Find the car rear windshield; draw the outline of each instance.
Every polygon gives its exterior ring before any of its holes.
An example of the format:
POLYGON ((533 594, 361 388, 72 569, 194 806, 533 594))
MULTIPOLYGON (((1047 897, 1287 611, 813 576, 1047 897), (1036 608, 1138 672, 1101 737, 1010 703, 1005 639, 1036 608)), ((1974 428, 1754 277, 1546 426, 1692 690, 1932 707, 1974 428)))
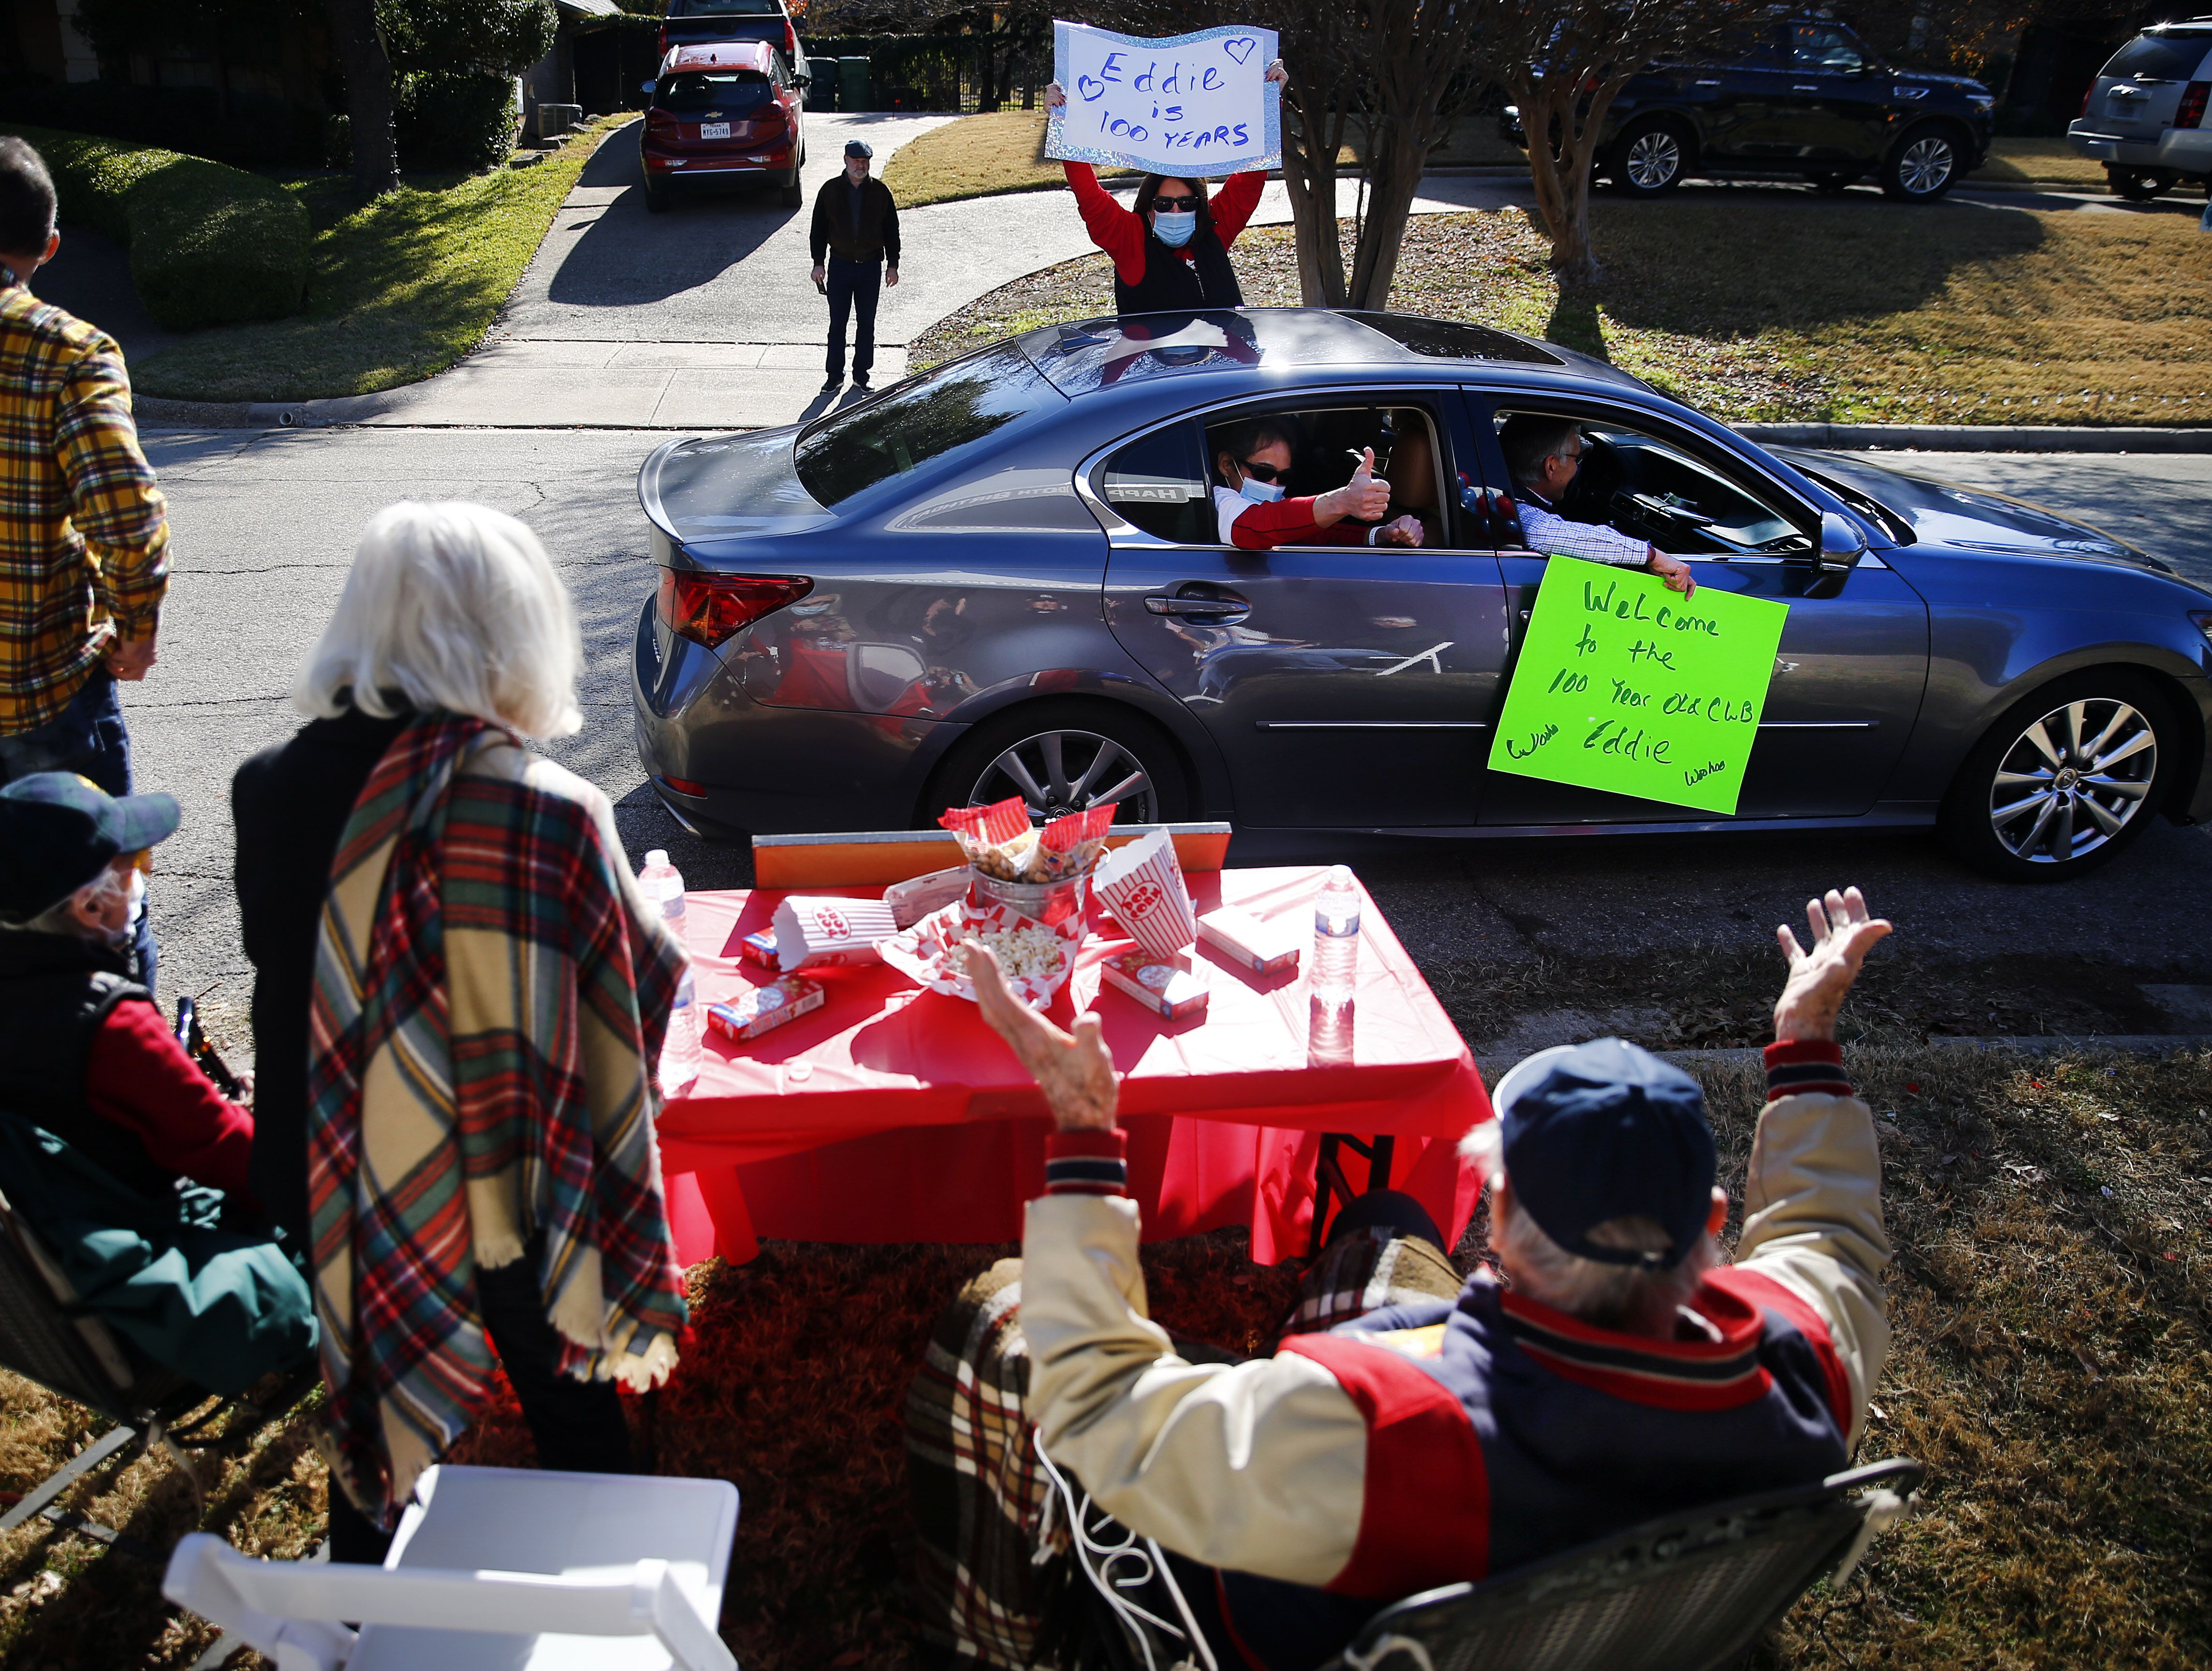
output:
POLYGON ((1344 316, 1382 334, 1411 352, 1426 357, 1500 361, 1555 366, 1565 363, 1559 358, 1525 339, 1483 326, 1382 313, 1346 312, 1344 316))
POLYGON ((981 443, 1000 429, 1033 414, 1062 406, 1065 401, 1018 348, 1008 344, 957 361, 887 391, 872 399, 818 420, 802 433, 795 450, 795 465, 805 489, 818 504, 829 507, 890 478, 981 443))
POLYGON ((781 10, 781 0, 668 0, 666 15, 672 17, 715 15, 778 15, 781 10))
POLYGON ((2124 47, 2105 65, 2101 74, 2108 77, 2141 77, 2152 80, 2191 81, 2212 47, 2212 29, 2141 35, 2124 47))
POLYGON ((771 98, 772 83, 754 71, 742 71, 726 74, 687 72, 663 77, 655 97, 657 107, 672 113, 688 115, 713 112, 724 115, 742 115, 756 108, 771 98))

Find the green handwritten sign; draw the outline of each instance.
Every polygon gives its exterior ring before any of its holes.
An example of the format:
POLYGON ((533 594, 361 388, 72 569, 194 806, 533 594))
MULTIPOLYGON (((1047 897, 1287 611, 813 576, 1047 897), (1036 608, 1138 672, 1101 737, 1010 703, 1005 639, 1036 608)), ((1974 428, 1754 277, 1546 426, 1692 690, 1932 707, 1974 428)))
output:
POLYGON ((1686 601, 1651 574, 1554 555, 1549 558, 1489 757, 1490 769, 1733 816, 1772 672, 1788 605, 1703 586, 1686 601))

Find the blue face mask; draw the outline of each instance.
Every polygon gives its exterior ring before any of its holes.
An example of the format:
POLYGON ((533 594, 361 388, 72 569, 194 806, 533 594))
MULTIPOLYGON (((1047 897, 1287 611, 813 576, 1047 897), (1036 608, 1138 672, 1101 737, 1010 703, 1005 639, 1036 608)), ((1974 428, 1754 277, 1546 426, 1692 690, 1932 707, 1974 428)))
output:
POLYGON ((1238 490, 1242 495, 1255 502, 1264 504, 1274 502, 1283 497, 1285 489, 1281 483, 1264 483, 1247 474, 1241 482, 1238 490))
POLYGON ((1155 211, 1153 216, 1153 230, 1161 241, 1170 247, 1180 247, 1187 244, 1194 234, 1198 220, 1195 211, 1176 213, 1155 211))

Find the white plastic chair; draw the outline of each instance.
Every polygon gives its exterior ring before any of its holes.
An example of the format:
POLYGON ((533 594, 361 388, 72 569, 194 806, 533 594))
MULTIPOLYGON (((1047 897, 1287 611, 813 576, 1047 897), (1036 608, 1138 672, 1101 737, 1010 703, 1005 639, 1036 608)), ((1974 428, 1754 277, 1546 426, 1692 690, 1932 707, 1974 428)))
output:
POLYGON ((736 1661, 715 1632, 740 1504, 736 1488, 726 1481, 441 1466, 423 1474, 383 1567, 256 1560, 204 1533, 183 1539, 170 1562, 162 1587, 167 1599, 235 1634, 287 1671, 736 1671, 736 1661))

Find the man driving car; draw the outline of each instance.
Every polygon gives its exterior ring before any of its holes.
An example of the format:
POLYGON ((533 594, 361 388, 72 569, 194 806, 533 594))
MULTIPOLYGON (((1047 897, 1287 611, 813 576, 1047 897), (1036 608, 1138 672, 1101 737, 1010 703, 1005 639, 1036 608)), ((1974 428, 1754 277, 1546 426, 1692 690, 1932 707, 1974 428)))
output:
POLYGON ((1660 576, 1669 589, 1691 596, 1697 581, 1686 562, 1607 526, 1571 520, 1556 509, 1578 472, 1586 442, 1574 420, 1522 412, 1509 418, 1498 435, 1514 486, 1522 526, 1531 550, 1547 555, 1565 555, 1615 566, 1638 567, 1660 576))
POLYGON ((1390 501, 1390 483, 1373 475, 1373 450, 1365 448, 1362 462, 1345 486, 1315 496, 1286 498, 1284 481, 1292 465, 1294 433, 1286 420, 1261 417, 1232 426, 1217 441, 1215 501, 1221 541, 1243 550, 1262 550, 1285 544, 1358 544, 1418 546, 1422 543, 1422 525, 1410 514, 1383 523, 1390 501))

